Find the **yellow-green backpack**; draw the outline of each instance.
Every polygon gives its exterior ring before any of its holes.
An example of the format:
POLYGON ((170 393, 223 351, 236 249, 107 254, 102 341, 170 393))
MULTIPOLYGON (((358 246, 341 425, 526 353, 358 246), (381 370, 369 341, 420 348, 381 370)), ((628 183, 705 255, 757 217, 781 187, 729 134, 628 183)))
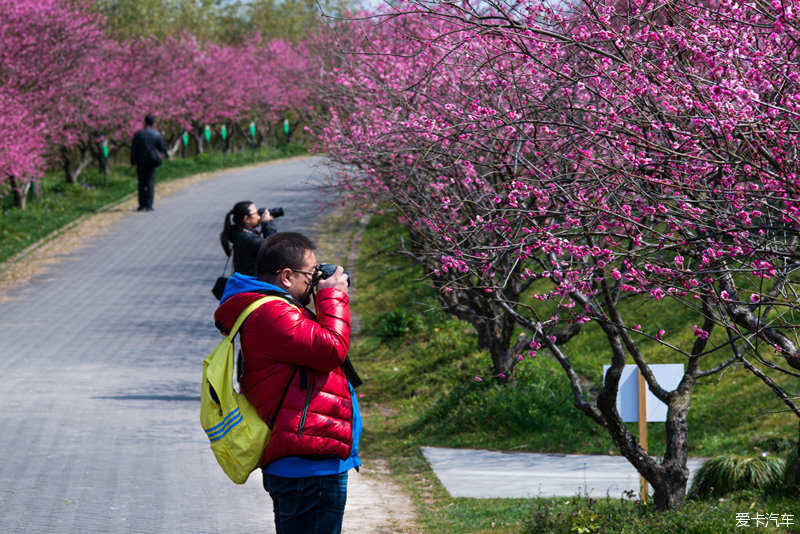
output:
POLYGON ((223 470, 234 483, 244 484, 253 470, 259 468, 270 432, 266 423, 260 418, 255 409, 243 395, 235 391, 233 384, 234 352, 232 341, 247 316, 261 305, 279 297, 264 297, 250 304, 239 316, 229 334, 217 346, 203 362, 200 421, 210 441, 211 448, 223 470))

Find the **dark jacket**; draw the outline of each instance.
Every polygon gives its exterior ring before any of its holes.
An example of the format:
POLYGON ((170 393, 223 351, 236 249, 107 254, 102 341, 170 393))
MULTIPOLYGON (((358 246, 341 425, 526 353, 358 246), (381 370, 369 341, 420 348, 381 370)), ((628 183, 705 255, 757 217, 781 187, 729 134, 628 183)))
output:
POLYGON ((162 135, 155 129, 151 127, 145 127, 144 129, 137 131, 134 135, 131 147, 131 165, 135 165, 141 167, 154 167, 160 163, 164 158, 166 154, 166 149, 162 135))
MULTIPOLYGON (((341 368, 349 348, 350 322, 348 294, 336 289, 327 288, 318 291, 315 298, 316 317, 309 311, 284 299, 268 302, 252 313, 240 329, 244 366, 242 391, 264 421, 271 425, 272 431, 264 456, 262 465, 286 456, 348 458, 353 448, 354 409, 349 382, 341 368)), ((225 298, 215 313, 215 320, 223 331, 230 329, 241 311, 250 303, 264 295, 257 292, 244 291, 225 298)))
POLYGON ((256 258, 261 245, 267 237, 278 232, 272 221, 268 221, 261 224, 261 232, 242 226, 236 226, 230 233, 229 238, 232 244, 233 262, 234 271, 250 276, 256 277, 256 258))

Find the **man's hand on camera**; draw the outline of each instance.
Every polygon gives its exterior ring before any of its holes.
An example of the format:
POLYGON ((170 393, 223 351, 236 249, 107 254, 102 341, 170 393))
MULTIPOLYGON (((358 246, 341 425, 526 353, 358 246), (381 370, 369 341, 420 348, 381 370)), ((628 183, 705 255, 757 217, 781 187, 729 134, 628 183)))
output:
MULTIPOLYGON (((317 284, 318 290, 331 287, 337 289, 339 289, 347 293, 348 289, 348 275, 344 274, 344 270, 342 266, 337 266, 335 273, 330 277, 326 279, 320 279, 317 284)), ((321 271, 317 271, 318 274, 321 271)))
POLYGON ((265 210, 261 216, 261 221, 264 222, 268 222, 273 220, 274 219, 272 215, 270 214, 269 210, 265 210))

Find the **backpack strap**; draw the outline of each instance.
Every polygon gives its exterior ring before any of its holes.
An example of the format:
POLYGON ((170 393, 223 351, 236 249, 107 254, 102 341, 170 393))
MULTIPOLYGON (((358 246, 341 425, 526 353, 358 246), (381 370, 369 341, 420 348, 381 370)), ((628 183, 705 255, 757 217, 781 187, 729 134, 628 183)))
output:
POLYGON ((244 321, 249 315, 263 304, 269 301, 277 300, 280 297, 268 296, 258 299, 250 304, 241 312, 227 336, 228 341, 233 342, 233 339, 244 321))
MULTIPOLYGON (((276 291, 268 290, 263 292, 269 295, 251 303, 240 315, 228 335, 229 340, 232 341, 241 325, 250 313, 268 301, 279 300, 285 301, 299 308, 302 306, 289 295, 280 293, 276 291)), ((349 359, 348 355, 340 366, 349 382, 356 388, 363 383, 349 359)))
POLYGON ((316 315, 310 310, 304 306, 297 300, 288 293, 282 291, 276 290, 267 289, 263 290, 258 290, 254 292, 268 296, 273 296, 281 299, 293 305, 299 309, 303 309, 312 315, 312 317, 316 318, 316 315))

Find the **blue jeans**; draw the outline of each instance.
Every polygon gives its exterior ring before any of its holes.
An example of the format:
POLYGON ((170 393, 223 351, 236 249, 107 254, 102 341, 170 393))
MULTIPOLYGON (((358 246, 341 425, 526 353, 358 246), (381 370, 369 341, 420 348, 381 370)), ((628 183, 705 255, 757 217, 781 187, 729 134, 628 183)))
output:
POLYGON ((342 474, 301 478, 288 478, 267 474, 263 474, 263 484, 272 499, 277 534, 340 534, 347 495, 348 472, 342 474))

